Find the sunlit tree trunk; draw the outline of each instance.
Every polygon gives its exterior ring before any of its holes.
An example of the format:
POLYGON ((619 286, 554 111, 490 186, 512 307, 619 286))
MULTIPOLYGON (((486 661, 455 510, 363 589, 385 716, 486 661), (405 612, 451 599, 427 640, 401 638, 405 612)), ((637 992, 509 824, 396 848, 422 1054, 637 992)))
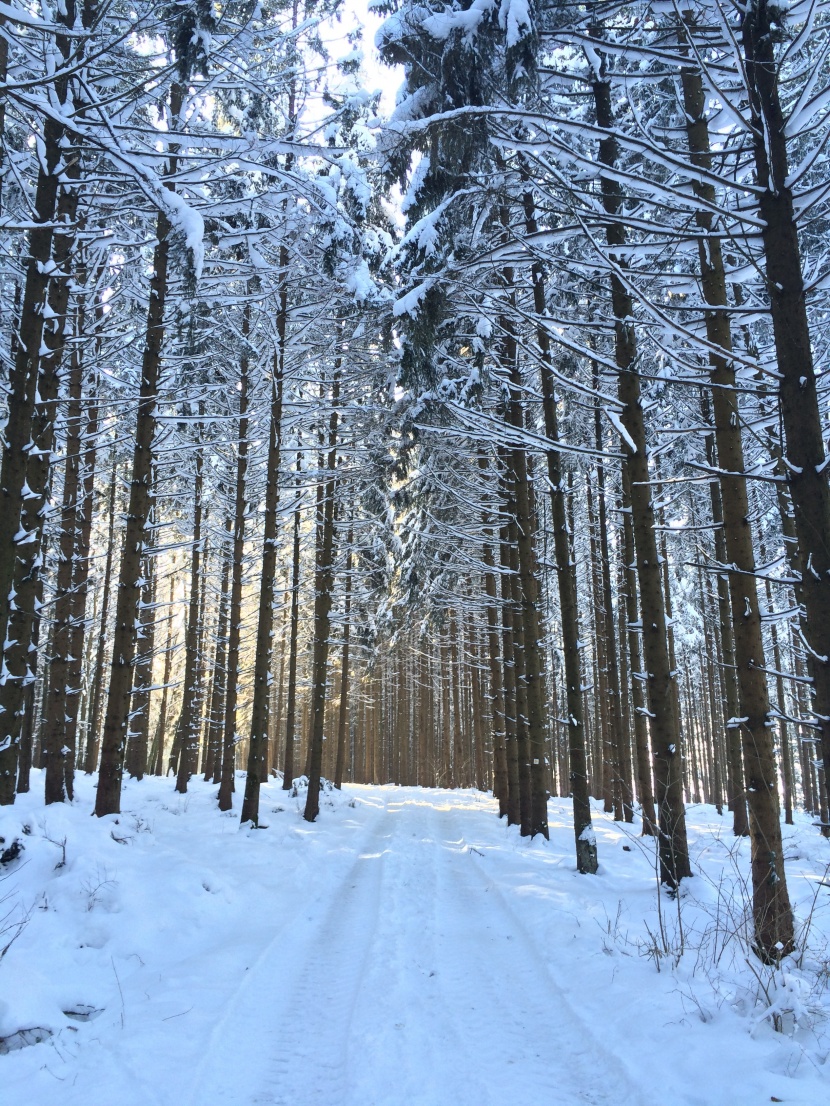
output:
POLYGON ((113 455, 107 509, 108 524, 105 563, 102 590, 101 609, 94 667, 92 675, 92 690, 87 720, 87 738, 84 762, 84 773, 93 774, 97 768, 101 729, 100 717, 105 675, 105 655, 109 631, 109 608, 113 562, 116 549, 115 534, 115 516, 117 484, 117 465, 114 450, 113 455))

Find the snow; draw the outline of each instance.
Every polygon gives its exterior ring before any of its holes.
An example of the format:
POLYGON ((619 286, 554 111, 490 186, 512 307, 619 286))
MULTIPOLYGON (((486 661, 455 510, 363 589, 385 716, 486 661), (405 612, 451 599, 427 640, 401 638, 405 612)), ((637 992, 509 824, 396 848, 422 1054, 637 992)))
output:
POLYGON ((778 1100, 797 1106, 826 1100, 830 1004, 819 984, 822 965, 827 979, 830 902, 826 872, 830 848, 805 818, 784 830, 788 878, 801 923, 811 916, 808 954, 773 971, 752 960, 740 938, 747 917, 740 893, 748 874, 749 842, 732 838, 727 819, 700 805, 687 808, 695 876, 683 884, 679 898, 656 894, 654 841, 594 810, 600 869, 596 878, 575 873, 570 802, 550 800, 551 841, 526 841, 497 818, 492 797, 476 792, 352 786, 323 793, 321 818, 312 826, 301 819, 303 795, 290 796, 274 780, 263 788, 263 829, 238 829, 238 816, 218 813, 214 787, 195 779, 184 797, 165 778, 126 783, 122 816, 92 819, 93 780, 80 776, 75 804, 43 807, 41 773, 33 772, 33 791, 0 812, 0 837, 22 841, 25 851, 3 869, 0 949, 8 942, 16 919, 26 923, 0 963, 0 1039, 4 1106, 245 1106, 291 1102, 292 1106, 487 1106, 520 1097, 529 1106, 651 1106, 739 1106, 778 1100))
POLYGON ((434 278, 428 278, 419 284, 393 303, 393 316, 400 317, 404 315, 416 315, 421 301, 425 296, 434 283, 434 278))
POLYGON ((636 453, 637 449, 636 445, 624 425, 621 419, 617 413, 609 407, 603 405, 603 409, 609 420, 628 446, 632 453, 636 453))
POLYGON ((193 208, 177 193, 168 189, 163 189, 160 195, 166 209, 166 213, 172 225, 179 231, 190 254, 194 275, 197 280, 201 277, 204 261, 204 221, 200 213, 193 208))
POLYGON ((495 8, 495 0, 472 0, 468 8, 463 10, 446 8, 440 12, 421 18, 420 25, 435 41, 445 41, 455 32, 460 32, 465 43, 470 47, 474 43, 477 31, 482 22, 495 8))
POLYGON ((499 8, 499 24, 506 33, 506 44, 508 48, 514 47, 531 34, 533 29, 533 24, 527 0, 501 0, 499 8))

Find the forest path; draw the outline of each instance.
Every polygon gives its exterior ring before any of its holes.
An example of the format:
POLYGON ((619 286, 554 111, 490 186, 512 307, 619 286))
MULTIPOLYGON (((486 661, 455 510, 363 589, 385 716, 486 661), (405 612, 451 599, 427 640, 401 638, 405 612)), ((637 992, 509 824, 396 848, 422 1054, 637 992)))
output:
POLYGON ((466 844, 464 833, 470 798, 387 791, 383 813, 376 812, 351 866, 317 898, 305 904, 292 925, 281 929, 232 996, 205 1049, 205 1059, 186 1099, 189 1106, 208 1101, 280 1106, 300 1103, 309 1106, 437 1106, 440 1102, 499 1106, 517 1095, 528 1106, 607 1106, 637 1106, 644 1101, 622 1066, 581 1018, 556 982, 548 951, 543 954, 493 881, 480 867, 483 855, 466 844))

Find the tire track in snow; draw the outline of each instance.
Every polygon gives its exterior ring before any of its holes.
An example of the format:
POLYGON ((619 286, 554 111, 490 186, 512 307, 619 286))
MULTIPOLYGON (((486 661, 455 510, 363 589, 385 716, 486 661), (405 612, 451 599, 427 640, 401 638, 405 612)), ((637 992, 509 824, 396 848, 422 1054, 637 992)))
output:
POLYGON ((380 890, 385 846, 392 831, 385 816, 330 903, 321 925, 314 927, 287 957, 293 964, 282 1003, 276 1042, 271 1044, 271 1058, 266 1082, 251 1100, 252 1105, 297 1106, 301 1103, 317 1106, 340 1106, 345 1103, 349 1082, 349 1039, 353 1013, 373 944, 380 905, 380 890))
POLYGON ((390 1106, 391 1102, 417 1106, 435 1106, 440 1103, 461 1101, 447 1084, 442 1063, 449 1041, 436 1035, 436 1024, 444 1028, 437 1006, 440 997, 436 986, 435 943, 438 926, 434 842, 427 825, 432 800, 415 793, 396 794, 388 801, 393 836, 383 860, 380 915, 364 983, 356 1005, 350 1033, 351 1063, 346 1106, 390 1106))
POLYGON ((308 904, 291 913, 290 924, 276 922, 277 930, 229 996, 224 1013, 205 1043, 205 1056, 185 1101, 191 1106, 207 1102, 251 1106, 306 1103, 336 1106, 341 1101, 346 1053, 344 1039, 377 914, 380 873, 379 843, 384 841, 386 811, 374 816, 357 847, 358 856, 336 884, 326 883, 308 904))
POLYGON ((454 1101, 461 1106, 499 1106, 517 1096, 528 1106, 645 1106, 642 1093, 625 1068, 582 1017, 555 979, 555 956, 543 955, 517 912, 465 843, 469 815, 454 796, 396 791, 385 797, 385 808, 359 838, 358 855, 336 884, 329 883, 266 947, 240 983, 207 1044, 208 1055, 187 1103, 222 1102, 240 1106, 432 1106, 454 1101))
POLYGON ((643 1093, 621 1063, 579 1014, 554 977, 549 960, 539 952, 535 942, 496 884, 481 868, 465 843, 462 812, 452 804, 446 811, 434 810, 435 847, 438 854, 440 914, 445 918, 445 940, 440 943, 440 981, 448 1012, 455 1008, 455 1023, 464 1025, 467 1042, 488 1042, 490 1047, 472 1051, 469 1075, 470 1102, 499 1104, 517 1092, 527 1106, 547 1106, 555 1095, 556 1106, 644 1106, 643 1093))

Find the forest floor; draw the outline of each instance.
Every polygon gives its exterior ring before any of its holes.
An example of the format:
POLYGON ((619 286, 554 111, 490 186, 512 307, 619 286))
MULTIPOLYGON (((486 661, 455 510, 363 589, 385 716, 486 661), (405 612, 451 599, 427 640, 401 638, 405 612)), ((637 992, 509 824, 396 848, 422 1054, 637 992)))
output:
POLYGON ((92 819, 93 780, 80 777, 76 804, 44 808, 37 773, 33 792, 0 812, 0 852, 19 838, 24 851, 0 870, 0 949, 18 935, 0 963, 0 1098, 4 1106, 498 1106, 515 1101, 525 1106, 756 1106, 775 1101, 801 1106, 826 1100, 830 1079, 830 846, 804 818, 785 830, 787 873, 807 951, 774 973, 748 955, 745 938, 748 841, 737 842, 711 807, 688 808, 694 871, 678 899, 657 892, 652 843, 598 811, 596 825, 601 866, 597 878, 575 873, 569 802, 550 800, 551 841, 526 841, 496 818, 493 799, 477 792, 354 786, 326 792, 317 824, 302 821, 302 799, 272 782, 263 790, 263 829, 238 831, 238 818, 215 810, 215 788, 196 780, 187 796, 174 794, 172 780, 127 783, 121 817, 92 819))

